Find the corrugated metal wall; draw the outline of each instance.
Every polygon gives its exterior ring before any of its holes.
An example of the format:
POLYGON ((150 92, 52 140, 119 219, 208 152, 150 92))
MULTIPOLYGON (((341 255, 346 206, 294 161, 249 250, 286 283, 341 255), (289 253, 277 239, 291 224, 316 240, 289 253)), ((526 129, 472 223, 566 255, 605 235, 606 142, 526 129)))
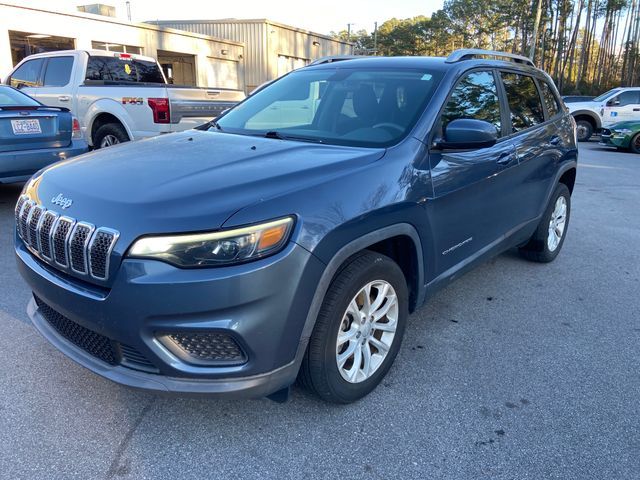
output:
POLYGON ((265 54, 265 37, 266 25, 261 22, 244 23, 240 24, 234 23, 217 23, 196 21, 192 22, 184 21, 162 21, 153 23, 168 27, 240 42, 252 48, 245 48, 244 54, 245 74, 245 82, 249 92, 267 80, 267 58, 265 54))
POLYGON ((158 21, 159 25, 245 43, 245 82, 249 91, 267 81, 276 78, 278 74, 278 57, 282 55, 311 61, 318 58, 331 55, 343 55, 351 53, 351 46, 347 44, 330 39, 322 35, 318 35, 283 25, 259 20, 241 21, 212 21, 158 21))

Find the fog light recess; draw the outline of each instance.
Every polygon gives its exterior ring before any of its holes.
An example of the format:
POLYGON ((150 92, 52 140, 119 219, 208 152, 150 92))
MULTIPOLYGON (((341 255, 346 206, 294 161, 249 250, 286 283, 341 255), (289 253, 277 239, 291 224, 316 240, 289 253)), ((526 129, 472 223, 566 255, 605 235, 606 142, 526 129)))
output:
POLYGON ((172 353, 185 362, 196 365, 205 366, 225 366, 240 365, 246 363, 247 358, 244 352, 235 340, 230 336, 224 333, 216 332, 191 332, 183 333, 170 333, 160 336, 159 339, 172 353))

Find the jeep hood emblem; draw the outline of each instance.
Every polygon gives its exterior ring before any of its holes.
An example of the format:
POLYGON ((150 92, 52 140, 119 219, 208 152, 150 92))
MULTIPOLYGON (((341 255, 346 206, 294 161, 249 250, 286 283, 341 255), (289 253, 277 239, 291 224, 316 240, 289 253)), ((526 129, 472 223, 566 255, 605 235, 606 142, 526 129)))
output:
POLYGON ((51 202, 55 205, 61 206, 63 210, 68 208, 72 205, 73 201, 72 199, 64 197, 62 193, 59 193, 58 195, 52 198, 51 202))

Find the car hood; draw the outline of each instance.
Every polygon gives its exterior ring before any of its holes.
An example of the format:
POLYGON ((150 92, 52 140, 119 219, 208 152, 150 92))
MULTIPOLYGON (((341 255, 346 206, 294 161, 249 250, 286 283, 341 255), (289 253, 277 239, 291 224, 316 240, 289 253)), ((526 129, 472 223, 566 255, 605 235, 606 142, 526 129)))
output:
POLYGON ((625 121, 612 124, 606 128, 610 130, 630 129, 631 130, 640 130, 640 121, 635 120, 637 121, 625 121))
POLYGON ((570 112, 581 110, 596 110, 602 107, 602 102, 587 101, 585 102, 575 102, 566 104, 570 112))
POLYGON ((383 156, 385 150, 324 145, 192 130, 99 150, 49 167, 27 185, 31 197, 36 199, 46 208, 55 210, 76 219, 119 230, 122 236, 134 238, 142 234, 209 230, 218 228, 236 211, 251 204, 326 181, 338 175, 344 175, 383 156), (59 195, 73 202, 65 210, 51 201, 59 195))

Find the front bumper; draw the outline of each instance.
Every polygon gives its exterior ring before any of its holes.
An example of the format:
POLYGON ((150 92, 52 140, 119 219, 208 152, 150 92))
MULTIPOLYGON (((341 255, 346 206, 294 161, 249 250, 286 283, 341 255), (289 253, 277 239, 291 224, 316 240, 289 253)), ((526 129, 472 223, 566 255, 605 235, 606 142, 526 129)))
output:
POLYGON ((153 368, 138 368, 135 363, 120 360, 114 364, 107 363, 68 339, 57 330, 34 300, 28 305, 28 313, 36 328, 60 351, 88 369, 115 382, 134 387, 163 392, 202 393, 228 396, 257 397, 266 396, 291 384, 295 379, 306 345, 301 336, 308 309, 324 265, 306 250, 294 244, 272 257, 242 265, 212 269, 184 270, 157 261, 128 259, 122 263, 111 289, 100 288, 74 279, 40 262, 18 240, 16 247, 19 270, 41 303, 75 324, 107 339, 114 344, 134 348, 153 368), (246 362, 240 365, 195 364, 171 351, 158 339, 166 332, 189 333, 223 332, 234 338, 246 354, 246 362))
POLYGON ((629 135, 621 136, 617 136, 608 129, 603 129, 600 139, 599 145, 608 147, 621 148, 628 148, 630 139, 629 135))

